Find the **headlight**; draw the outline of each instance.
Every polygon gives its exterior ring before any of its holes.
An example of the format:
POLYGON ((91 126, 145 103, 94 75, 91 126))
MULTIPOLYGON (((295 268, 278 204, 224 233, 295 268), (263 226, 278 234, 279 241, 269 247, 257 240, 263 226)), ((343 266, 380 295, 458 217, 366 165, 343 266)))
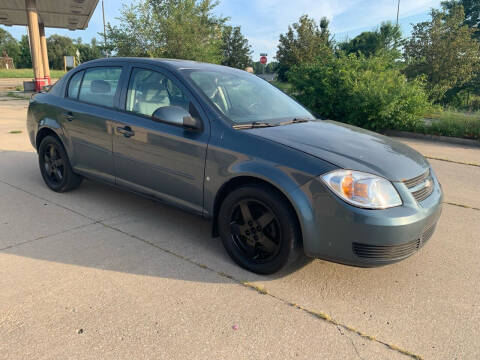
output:
POLYGON ((335 170, 320 177, 334 193, 348 203, 358 207, 372 209, 384 209, 402 205, 402 201, 398 193, 390 181, 375 175, 351 170, 335 170))

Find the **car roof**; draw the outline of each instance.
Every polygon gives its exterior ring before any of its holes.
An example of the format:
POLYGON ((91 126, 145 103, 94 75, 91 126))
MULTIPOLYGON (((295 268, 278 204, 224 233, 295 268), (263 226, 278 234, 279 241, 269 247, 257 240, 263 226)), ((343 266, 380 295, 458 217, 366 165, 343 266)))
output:
POLYGON ((192 69, 201 70, 211 70, 215 69, 220 70, 243 71, 225 66, 188 60, 187 60, 156 58, 128 57, 114 57, 110 58, 105 58, 93 60, 84 63, 81 65, 101 65, 114 64, 118 62, 126 62, 140 64, 163 65, 163 66, 172 70, 192 69))

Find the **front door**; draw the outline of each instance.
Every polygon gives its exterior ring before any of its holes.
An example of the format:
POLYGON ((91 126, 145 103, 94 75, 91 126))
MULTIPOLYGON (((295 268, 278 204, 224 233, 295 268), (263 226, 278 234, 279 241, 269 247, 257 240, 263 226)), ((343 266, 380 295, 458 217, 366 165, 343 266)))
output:
POLYGON ((137 191, 148 194, 198 213, 203 212, 203 193, 205 161, 210 129, 208 121, 201 111, 199 105, 186 88, 175 79, 159 69, 153 68, 135 68, 131 69, 130 79, 125 96, 124 112, 119 114, 114 124, 113 147, 114 165, 117 184, 129 187, 137 191), (190 131, 181 127, 156 121, 152 117, 153 112, 163 106, 181 106, 203 122, 203 132, 190 131))

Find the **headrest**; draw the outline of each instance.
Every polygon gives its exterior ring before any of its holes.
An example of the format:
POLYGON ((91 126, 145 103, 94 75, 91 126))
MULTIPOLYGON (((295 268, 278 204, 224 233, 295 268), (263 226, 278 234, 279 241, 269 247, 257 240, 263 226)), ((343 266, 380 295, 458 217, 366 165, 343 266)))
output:
POLYGON ((143 84, 142 83, 141 89, 143 92, 156 91, 161 91, 166 89, 166 88, 163 82, 159 81, 154 81, 156 82, 147 82, 143 84))
POLYGON ((107 82, 103 80, 93 80, 91 83, 91 91, 92 93, 103 94, 110 93, 111 91, 111 85, 107 82))

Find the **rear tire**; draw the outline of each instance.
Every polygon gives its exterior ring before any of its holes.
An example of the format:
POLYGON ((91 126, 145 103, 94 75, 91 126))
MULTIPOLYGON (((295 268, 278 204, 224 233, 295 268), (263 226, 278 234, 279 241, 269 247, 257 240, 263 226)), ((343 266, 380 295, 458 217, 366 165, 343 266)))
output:
POLYGON ((68 156, 61 142, 55 137, 50 135, 41 140, 38 153, 40 170, 43 178, 47 186, 52 190, 56 192, 66 192, 77 188, 81 183, 83 179, 80 175, 75 174, 72 169, 68 156))
POLYGON ((289 205, 278 192, 265 185, 247 185, 233 191, 226 197, 221 205, 218 217, 218 226, 221 239, 227 252, 236 263, 247 270, 260 274, 271 274, 277 272, 288 264, 296 261, 302 252, 300 247, 301 239, 295 215, 289 205))

